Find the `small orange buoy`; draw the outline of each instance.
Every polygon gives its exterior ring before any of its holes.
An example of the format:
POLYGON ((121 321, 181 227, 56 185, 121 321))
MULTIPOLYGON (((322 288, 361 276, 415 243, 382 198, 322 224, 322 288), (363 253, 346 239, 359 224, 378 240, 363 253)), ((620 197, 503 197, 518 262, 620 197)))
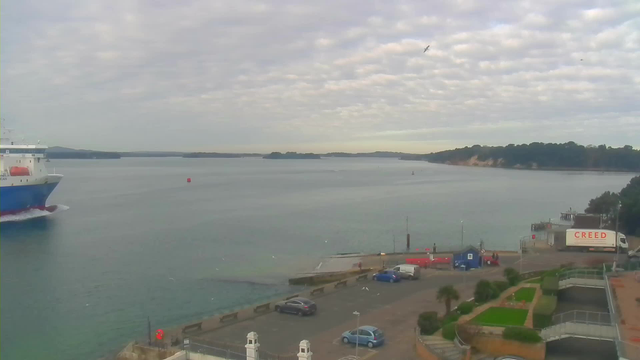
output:
POLYGON ((187 183, 191 183, 191 178, 187 178, 187 183))

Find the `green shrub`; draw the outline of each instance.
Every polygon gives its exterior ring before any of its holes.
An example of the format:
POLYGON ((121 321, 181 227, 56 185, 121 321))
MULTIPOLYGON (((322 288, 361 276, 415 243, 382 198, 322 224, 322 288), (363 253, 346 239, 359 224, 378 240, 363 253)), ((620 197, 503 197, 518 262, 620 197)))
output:
POLYGON ((453 340, 455 339, 456 335, 456 325, 458 325, 454 322, 446 324, 442 328, 442 337, 448 340, 454 341, 453 340))
POLYGON ((498 293, 498 295, 500 294, 510 287, 510 284, 506 281, 493 281, 492 283, 494 287, 498 293))
POLYGON ((477 303, 483 303, 491 300, 497 298, 499 294, 497 290, 493 284, 487 280, 480 280, 476 285, 474 293, 474 298, 477 303))
POLYGON ((514 286, 518 284, 521 281, 520 274, 518 271, 510 267, 509 267, 505 269, 504 270, 503 274, 510 286, 514 286))
POLYGON ((532 329, 517 327, 506 327, 503 332, 503 338, 509 340, 513 340, 526 343, 538 343, 542 341, 542 339, 538 333, 538 332, 532 329))
POLYGON ((455 312, 451 312, 443 317, 442 322, 443 326, 447 324, 449 324, 458 321, 459 317, 460 319, 460 314, 459 314, 455 312))
POLYGON ((557 304, 557 296, 542 295, 533 310, 533 315, 532 319, 534 328, 541 329, 550 326, 552 323, 552 316, 556 308, 557 304))
POLYGON ((559 287, 559 282, 558 277, 554 276, 548 276, 543 279, 541 286, 542 291, 544 295, 556 295, 558 291, 559 287))
POLYGON ((424 312, 419 315, 418 321, 418 325, 423 335, 431 335, 439 329, 441 325, 438 316, 437 312, 433 311, 424 312))
POLYGON ((472 302, 468 301, 464 301, 457 306, 457 310, 461 315, 465 315, 471 313, 473 310, 475 306, 476 305, 472 302))
POLYGON ((542 273, 540 276, 541 280, 544 281, 544 278, 552 276, 556 276, 556 278, 561 271, 561 269, 555 268, 556 269, 551 269, 547 271, 542 273))

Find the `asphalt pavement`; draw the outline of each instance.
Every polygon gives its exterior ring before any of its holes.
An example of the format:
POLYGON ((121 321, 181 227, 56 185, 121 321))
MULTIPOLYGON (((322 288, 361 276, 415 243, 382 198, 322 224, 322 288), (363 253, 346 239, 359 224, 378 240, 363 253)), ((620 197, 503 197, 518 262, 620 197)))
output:
MULTIPOLYGON (((280 354, 292 354, 297 352, 298 345, 301 340, 310 340, 312 352, 320 359, 340 359, 355 355, 354 346, 340 343, 340 336, 342 332, 356 328, 357 317, 352 313, 357 310, 360 314, 359 325, 370 325, 378 327, 386 333, 386 344, 372 350, 364 348, 360 350, 359 359, 369 358, 390 360, 397 359, 415 359, 415 354, 413 333, 419 312, 432 311, 444 312, 444 305, 437 302, 435 296, 438 288, 444 285, 454 285, 462 295, 462 300, 471 297, 476 282, 480 279, 503 279, 502 270, 509 265, 520 270, 520 255, 506 255, 501 257, 501 267, 483 269, 464 273, 456 271, 423 270, 421 279, 413 281, 405 280, 399 283, 386 283, 369 281, 312 299, 318 304, 318 311, 315 315, 302 317, 272 312, 256 318, 229 325, 197 336, 206 339, 240 345, 245 345, 247 334, 252 331, 258 332, 261 349, 280 354)), ((527 271, 547 269, 572 261, 578 264, 591 257, 612 256, 607 254, 560 253, 549 251, 525 255, 522 262, 522 270, 527 271)))

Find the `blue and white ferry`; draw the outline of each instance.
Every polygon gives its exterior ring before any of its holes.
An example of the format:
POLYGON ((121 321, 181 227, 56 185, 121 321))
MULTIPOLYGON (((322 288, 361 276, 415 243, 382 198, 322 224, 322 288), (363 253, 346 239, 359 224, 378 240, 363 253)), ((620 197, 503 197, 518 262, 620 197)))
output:
POLYGON ((45 165, 45 151, 49 147, 39 144, 18 144, 9 137, 10 131, 3 129, 0 141, 0 216, 15 214, 34 209, 53 211, 46 206, 47 199, 61 180, 63 176, 59 174, 49 174, 45 165))

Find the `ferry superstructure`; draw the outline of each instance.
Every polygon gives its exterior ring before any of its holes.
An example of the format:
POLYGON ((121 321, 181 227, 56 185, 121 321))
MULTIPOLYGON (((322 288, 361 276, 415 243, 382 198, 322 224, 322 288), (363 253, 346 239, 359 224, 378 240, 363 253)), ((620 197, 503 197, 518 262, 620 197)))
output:
POLYGON ((59 174, 49 174, 45 165, 45 152, 48 146, 39 144, 17 144, 10 138, 5 136, 4 131, 0 144, 0 216, 14 214, 33 209, 46 210, 46 201, 63 177, 59 174))

